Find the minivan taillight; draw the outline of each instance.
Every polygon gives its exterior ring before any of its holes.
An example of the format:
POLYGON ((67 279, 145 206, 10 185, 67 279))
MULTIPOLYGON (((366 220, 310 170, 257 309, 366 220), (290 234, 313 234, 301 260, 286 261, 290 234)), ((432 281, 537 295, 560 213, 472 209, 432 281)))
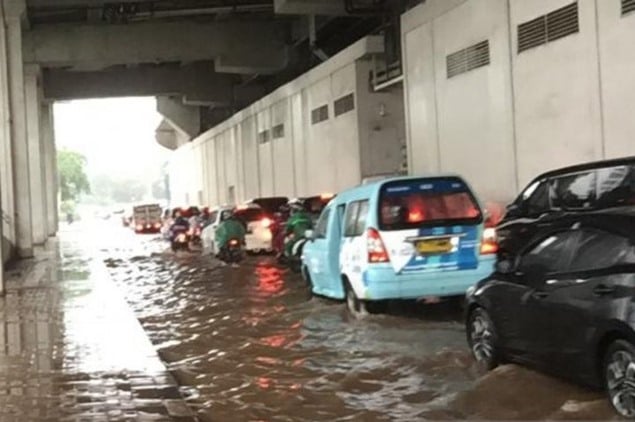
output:
POLYGON ((486 228, 483 232, 481 245, 480 252, 481 255, 496 254, 499 249, 496 236, 496 230, 493 228, 486 228))
POLYGON ((382 263, 389 262, 389 257, 383 242, 379 233, 375 228, 369 228, 367 232, 367 239, 368 261, 370 263, 382 263))

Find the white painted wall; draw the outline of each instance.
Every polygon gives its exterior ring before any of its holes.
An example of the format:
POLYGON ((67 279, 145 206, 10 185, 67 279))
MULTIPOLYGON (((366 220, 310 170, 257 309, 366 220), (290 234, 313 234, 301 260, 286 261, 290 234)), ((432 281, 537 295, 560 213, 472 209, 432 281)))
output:
POLYGON ((604 128, 604 151, 606 157, 615 157, 633 154, 635 141, 635 118, 633 114, 633 106, 635 102, 635 12, 622 17, 619 2, 597 0, 596 3, 598 12, 600 64, 604 128))
MULTIPOLYGON (((173 161, 186 162, 183 156, 190 155, 192 162, 201 162, 201 167, 188 172, 189 177, 199 178, 204 197, 212 206, 229 202, 228 188, 234 185, 237 202, 260 196, 305 196, 328 192, 337 192, 360 183, 364 176, 376 174, 385 168, 398 170, 401 160, 401 144, 404 137, 403 110, 403 98, 400 90, 382 94, 371 93, 369 86, 370 61, 364 58, 371 54, 379 54, 384 50, 380 37, 368 37, 294 81, 286 85, 202 135, 188 146, 178 150, 173 161), (334 101, 350 93, 362 99, 354 110, 334 118, 334 101), (315 124, 311 123, 311 110, 324 105, 329 107, 329 119, 315 124), (272 128, 280 124, 284 124, 284 136, 273 140, 272 128), (258 142, 258 134, 266 130, 270 132, 270 140, 265 143, 258 142), (381 117, 376 116, 380 104, 384 104, 388 113, 381 117), (363 117, 364 112, 374 116, 363 117), (374 153, 382 154, 378 160, 374 153)), ((181 177, 178 183, 186 183, 181 177)), ((196 181, 191 186, 200 186, 196 181)))
MULTIPOLYGON (((381 174, 393 174, 402 171, 403 157, 402 149, 405 144, 405 133, 403 88, 401 84, 397 84, 385 90, 378 92, 371 91, 368 87, 368 81, 361 77, 357 79, 356 101, 359 137, 360 141, 360 170, 363 178, 381 174)), ((356 63, 356 70, 358 75, 369 74, 372 68, 372 63, 367 60, 361 60, 356 63)))
POLYGON ((635 50, 631 41, 635 39, 635 15, 621 17, 619 0, 578 0, 580 32, 517 54, 517 25, 569 4, 573 0, 430 0, 404 14, 402 21, 405 85, 406 132, 411 172, 456 172, 465 176, 485 200, 507 202, 532 178, 541 172, 573 163, 634 154, 635 121, 629 111, 635 99, 635 50), (490 65, 448 79, 446 75, 446 55, 486 39, 490 42, 490 65))
POLYGON ((291 113, 289 107, 290 99, 286 98, 274 104, 271 108, 271 129, 276 126, 282 124, 284 128, 284 136, 281 138, 273 139, 273 132, 271 133, 272 139, 271 143, 272 153, 272 165, 274 177, 274 192, 287 192, 287 195, 295 195, 295 183, 294 160, 293 141, 291 133, 290 121, 291 113))
MULTIPOLYGON (((578 0, 580 32, 540 47, 517 54, 517 36, 512 36, 514 78, 518 163, 518 178, 523 185, 542 172, 565 165, 603 158, 600 113, 598 62, 595 17, 595 0, 578 0)), ((530 2, 515 0, 511 2, 510 12, 512 28, 535 17, 569 4, 572 0, 534 0, 530 2)))
MULTIPOLYGON (((273 165, 272 144, 271 139, 269 142, 261 143, 258 141, 257 146, 259 165, 259 175, 261 196, 274 196, 274 178, 273 165)), ((269 137, 271 137, 271 121, 270 108, 268 107, 257 114, 257 135, 266 130, 269 131, 269 137)))

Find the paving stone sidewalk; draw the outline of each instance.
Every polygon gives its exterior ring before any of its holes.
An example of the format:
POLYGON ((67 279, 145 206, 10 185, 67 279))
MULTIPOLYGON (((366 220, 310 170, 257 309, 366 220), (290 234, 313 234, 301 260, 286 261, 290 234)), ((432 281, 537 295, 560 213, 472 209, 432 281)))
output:
POLYGON ((20 262, 9 271, 5 296, 0 298, 0 421, 195 421, 193 414, 184 401, 172 376, 168 373, 139 323, 97 257, 91 258, 71 236, 70 240, 50 241, 46 250, 39 251, 35 259, 20 262))

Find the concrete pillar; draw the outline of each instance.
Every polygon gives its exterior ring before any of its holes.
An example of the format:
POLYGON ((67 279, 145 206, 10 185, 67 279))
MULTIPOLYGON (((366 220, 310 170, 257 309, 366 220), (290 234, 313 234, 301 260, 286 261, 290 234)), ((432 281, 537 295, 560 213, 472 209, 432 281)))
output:
POLYGON ((53 168, 54 200, 54 228, 56 234, 59 230, 59 206, 60 196, 59 177, 57 155, 57 148, 56 146, 54 108, 51 104, 49 118, 51 128, 50 131, 52 149, 53 153, 51 158, 53 164, 53 168))
POLYGON ((200 107, 188 106, 183 105, 181 98, 161 96, 157 98, 157 111, 177 130, 191 139, 197 136, 201 133, 201 118, 200 107))
POLYGON ((7 33, 8 69, 11 121, 11 145, 13 164, 13 171, 14 197, 15 203, 14 218, 16 225, 17 251, 22 258, 33 257, 33 245, 31 221, 31 207, 28 148, 27 139, 26 110, 25 102, 22 48, 22 39, 21 16, 24 11, 17 10, 10 8, 5 8, 5 21, 7 33))
POLYGON ((27 130, 30 192, 31 202, 31 217, 33 242, 36 246, 44 244, 48 238, 46 193, 45 186, 44 144, 41 132, 41 118, 40 70, 38 65, 29 65, 24 68, 24 85, 26 104, 27 130))
POLYGON ((7 250, 9 246, 9 242, 13 240, 10 233, 12 225, 10 220, 13 214, 12 193, 12 185, 9 183, 12 166, 10 156, 10 132, 9 128, 10 122, 7 68, 6 30, 5 25, 4 5, 0 3, 0 294, 4 294, 4 264, 8 256, 7 250))
POLYGON ((41 107, 41 133, 44 146, 45 184, 46 200, 47 210, 46 208, 48 236, 54 236, 57 232, 57 205, 57 184, 56 180, 57 176, 55 172, 56 156, 56 150, 54 142, 54 132, 52 117, 52 104, 48 103, 44 103, 41 107))

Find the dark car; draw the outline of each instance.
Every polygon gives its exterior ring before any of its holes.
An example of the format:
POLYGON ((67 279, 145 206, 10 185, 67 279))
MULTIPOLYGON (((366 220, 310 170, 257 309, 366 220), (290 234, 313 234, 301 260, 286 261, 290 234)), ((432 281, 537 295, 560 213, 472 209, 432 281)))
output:
POLYGON ((328 203, 336 196, 332 194, 322 194, 320 195, 300 198, 304 209, 312 218, 314 223, 315 223, 328 203))
POLYGON ((606 389, 616 410, 623 416, 635 418, 635 207, 623 207, 563 217, 541 231, 516 255, 498 262, 494 273, 468 290, 466 328, 469 345, 476 359, 491 369, 500 362, 513 361, 529 365, 589 385, 606 389))
POLYGON ((498 254, 502 257, 515 254, 536 232, 564 215, 579 213, 625 205, 635 204, 635 156, 619 159, 600 161, 563 168, 545 173, 535 178, 507 208, 507 212, 496 228, 500 250, 498 254))
POLYGON ((269 216, 272 216, 288 203, 289 198, 285 197, 263 197, 253 199, 247 202, 247 204, 254 204, 260 206, 265 213, 269 216))

